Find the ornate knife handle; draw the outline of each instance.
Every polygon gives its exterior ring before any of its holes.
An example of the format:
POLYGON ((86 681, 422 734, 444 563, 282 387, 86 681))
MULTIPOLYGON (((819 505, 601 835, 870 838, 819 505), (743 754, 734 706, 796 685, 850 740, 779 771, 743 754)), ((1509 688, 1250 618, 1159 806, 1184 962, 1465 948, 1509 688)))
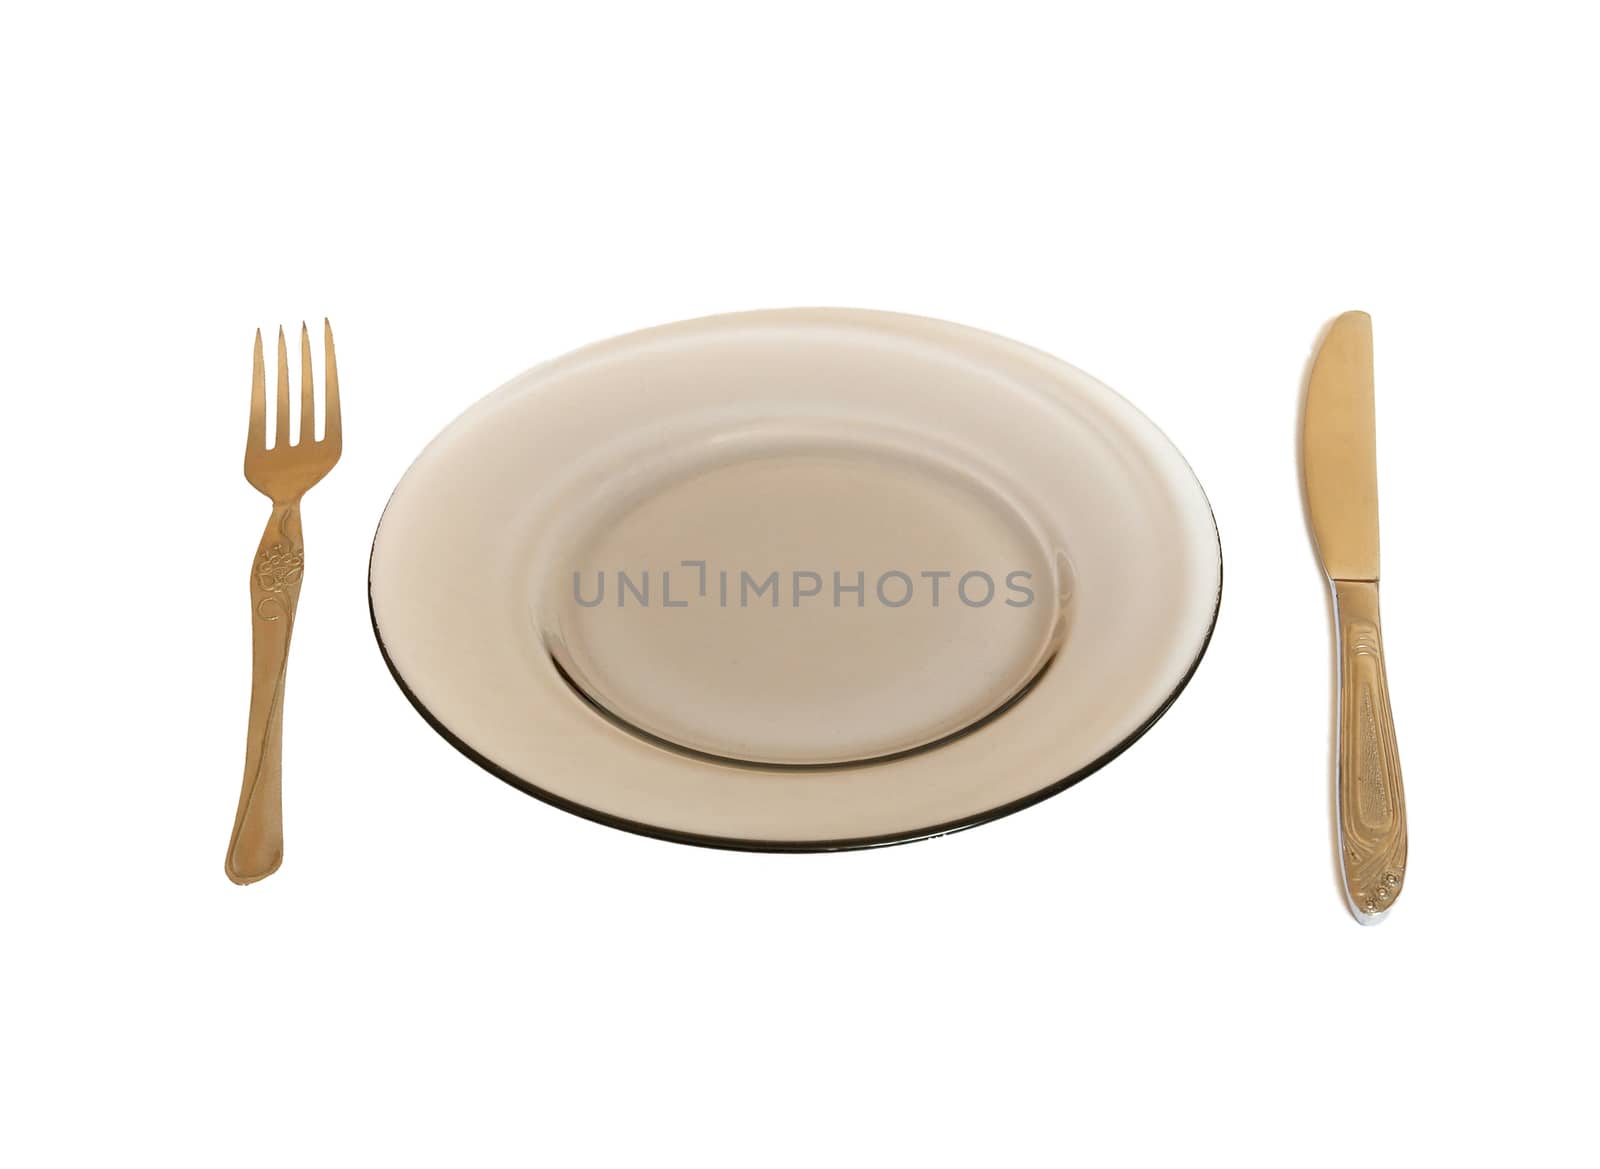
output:
POLYGON ((1338 762, 1337 787, 1340 858, 1346 891, 1352 910, 1364 924, 1375 922, 1396 902, 1403 887, 1407 857, 1407 832, 1403 789, 1384 662, 1377 581, 1332 581, 1339 647, 1338 762))
POLYGON ((304 553, 298 503, 275 506, 253 561, 250 583, 253 637, 253 672, 246 760, 238 808, 225 862, 226 873, 236 884, 249 884, 271 875, 281 865, 283 849, 282 785, 282 712, 288 653, 303 571, 304 553))

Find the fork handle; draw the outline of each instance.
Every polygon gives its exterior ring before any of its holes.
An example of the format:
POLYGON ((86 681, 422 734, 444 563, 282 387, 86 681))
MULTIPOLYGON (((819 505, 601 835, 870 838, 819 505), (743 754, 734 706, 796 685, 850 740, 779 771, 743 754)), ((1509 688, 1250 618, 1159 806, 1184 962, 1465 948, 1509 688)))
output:
POLYGON ((303 570, 304 554, 298 501, 275 504, 252 566, 250 584, 252 612, 253 666, 246 758, 238 808, 225 861, 226 874, 235 884, 249 884, 271 875, 281 865, 283 849, 281 744, 283 699, 288 654, 303 570))
POLYGON ((1333 580, 1339 647, 1339 694, 1337 740, 1337 793, 1341 864, 1348 901, 1358 920, 1368 925, 1380 919, 1394 903, 1403 888, 1408 850, 1405 804, 1384 660, 1377 581, 1333 580))

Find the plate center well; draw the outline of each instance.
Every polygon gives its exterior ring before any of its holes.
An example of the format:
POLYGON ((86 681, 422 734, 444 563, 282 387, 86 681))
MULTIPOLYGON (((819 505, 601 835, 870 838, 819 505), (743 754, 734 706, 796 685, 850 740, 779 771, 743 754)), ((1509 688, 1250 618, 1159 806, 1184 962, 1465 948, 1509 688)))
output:
POLYGON ((685 751, 746 763, 799 767, 849 763, 905 753, 960 733, 1003 707, 1040 673, 1059 645, 1063 611, 1056 555, 999 491, 964 470, 903 450, 842 443, 727 453, 714 445, 654 478, 633 471, 631 484, 572 541, 562 563, 549 565, 537 609, 545 646, 574 689, 626 729, 685 751))

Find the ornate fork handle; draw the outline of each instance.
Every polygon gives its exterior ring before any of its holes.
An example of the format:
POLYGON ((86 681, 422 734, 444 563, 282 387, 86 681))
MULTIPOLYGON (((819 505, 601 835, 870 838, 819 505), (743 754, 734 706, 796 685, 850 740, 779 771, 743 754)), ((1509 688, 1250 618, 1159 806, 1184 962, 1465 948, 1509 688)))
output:
POLYGON ((1393 905, 1403 888, 1408 847, 1404 796, 1384 662, 1377 581, 1333 581, 1340 664, 1337 795, 1341 861, 1347 895, 1359 921, 1374 922, 1393 905))
POLYGON ((303 571, 304 551, 298 504, 277 504, 264 532, 250 574, 253 639, 253 674, 246 759, 239 803, 225 863, 226 874, 237 884, 249 884, 271 875, 281 865, 283 849, 282 791, 282 713, 288 654, 303 571))

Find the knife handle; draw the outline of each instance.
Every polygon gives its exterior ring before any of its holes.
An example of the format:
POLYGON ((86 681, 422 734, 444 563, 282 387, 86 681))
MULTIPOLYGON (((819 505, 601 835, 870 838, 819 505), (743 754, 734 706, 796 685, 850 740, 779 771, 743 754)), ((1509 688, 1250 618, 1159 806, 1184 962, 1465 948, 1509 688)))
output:
POLYGON ((1362 924, 1373 924, 1391 908, 1403 889, 1407 856, 1407 833, 1403 788, 1384 661, 1377 581, 1332 581, 1339 660, 1339 698, 1337 718, 1337 794, 1340 858, 1346 893, 1353 912, 1362 924))

